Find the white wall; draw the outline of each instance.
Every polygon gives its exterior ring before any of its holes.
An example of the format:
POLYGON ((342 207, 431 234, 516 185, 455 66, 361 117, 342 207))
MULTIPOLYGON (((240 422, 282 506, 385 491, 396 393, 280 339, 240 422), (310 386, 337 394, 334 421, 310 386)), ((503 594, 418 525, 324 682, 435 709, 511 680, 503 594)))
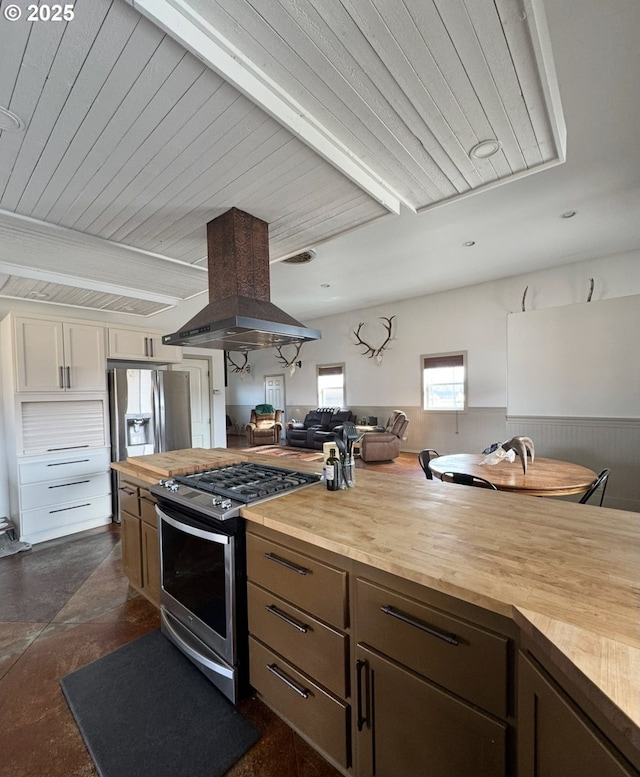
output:
MULTIPOLYGON (((1 390, 2 380, 0 380, 0 517, 9 516, 9 504, 8 471, 8 465, 6 453, 4 419, 3 391, 1 390)), ((2 348, 0 344, 0 364, 3 364, 2 348)))
MULTIPOLYGON (((338 362, 346 364, 347 406, 359 415, 376 415, 383 423, 394 408, 402 409, 410 417, 404 451, 413 452, 432 447, 442 454, 464 451, 481 451, 489 444, 520 433, 533 437, 537 455, 573 461, 598 472, 605 467, 613 469, 604 506, 640 511, 640 482, 636 476, 640 463, 640 418, 606 419, 536 418, 536 407, 518 416, 507 415, 507 318, 520 311, 524 291, 527 286, 526 309, 530 311, 586 303, 590 278, 594 279, 593 301, 586 308, 597 311, 597 301, 640 294, 640 252, 636 251, 397 302, 303 323, 322 330, 322 341, 305 344, 301 351, 302 369, 286 377, 287 417, 303 418, 305 412, 316 406, 316 364, 338 362), (460 350, 468 351, 468 413, 425 413, 421 408, 420 355, 460 350), (353 332, 359 322, 366 322, 362 337, 376 347, 384 340, 384 331, 377 317, 397 316, 395 335, 379 368, 356 347, 353 332)), ((251 375, 229 375, 226 407, 236 422, 246 423, 251 407, 264 400, 263 376, 277 369, 273 349, 250 353, 251 375)), ((558 354, 562 331, 548 341, 548 351, 558 354)), ((638 331, 627 332, 628 349, 637 348, 638 331)), ((576 392, 594 391, 588 381, 575 387, 576 392)), ((620 391, 632 391, 632 387, 622 385, 620 391)), ((599 406, 606 406, 606 397, 599 399, 599 406)))
MULTIPOLYGON (((594 279, 593 300, 640 294, 640 252, 632 252, 551 269, 403 301, 394 302, 331 317, 302 322, 323 332, 322 340, 304 345, 300 355, 304 367, 286 378, 287 403, 290 408, 315 406, 317 402, 315 365, 336 362, 345 364, 348 407, 392 406, 420 406, 420 354, 461 350, 468 351, 469 391, 468 400, 470 408, 507 408, 507 314, 521 310, 522 295, 527 287, 526 305, 529 310, 586 302, 590 278, 594 279), (362 348, 356 346, 353 331, 361 321, 366 323, 361 336, 373 345, 380 345, 385 335, 379 316, 396 316, 394 338, 386 350, 381 367, 361 354, 362 348)), ((278 365, 273 349, 252 352, 249 356, 251 375, 236 375, 230 372, 227 393, 227 406, 252 406, 264 400, 263 375, 282 370, 278 365)), ((637 334, 629 332, 630 345, 637 334)))
POLYGON ((637 340, 640 329, 640 294, 508 315, 508 402, 507 411, 509 415, 588 417, 640 419, 640 348, 637 340))

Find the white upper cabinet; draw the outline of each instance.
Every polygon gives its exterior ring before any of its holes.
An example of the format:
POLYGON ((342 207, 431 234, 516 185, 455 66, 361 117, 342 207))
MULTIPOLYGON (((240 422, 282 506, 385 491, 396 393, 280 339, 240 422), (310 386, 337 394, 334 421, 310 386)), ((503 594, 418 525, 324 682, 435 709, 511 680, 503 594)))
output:
POLYGON ((108 333, 109 350, 108 355, 110 359, 117 359, 150 361, 164 363, 182 362, 182 349, 177 346, 167 346, 162 343, 162 336, 158 333, 152 333, 131 329, 109 328, 108 333))
POLYGON ((40 319, 15 318, 16 391, 21 392, 106 392, 105 327, 90 324, 40 319))

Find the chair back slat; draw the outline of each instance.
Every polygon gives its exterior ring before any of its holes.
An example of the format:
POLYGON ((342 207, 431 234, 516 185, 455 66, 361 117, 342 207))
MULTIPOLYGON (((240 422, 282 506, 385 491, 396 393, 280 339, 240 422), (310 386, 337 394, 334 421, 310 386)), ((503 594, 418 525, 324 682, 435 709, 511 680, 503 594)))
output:
POLYGON ((465 473, 451 472, 444 472, 441 478, 443 482, 450 482, 498 491, 497 487, 489 481, 483 478, 465 473))
POLYGON ((429 462, 433 459, 438 457, 439 455, 437 451, 433 449, 424 449, 418 453, 418 458, 420 465, 424 472, 427 479, 433 480, 433 474, 429 466, 429 462))

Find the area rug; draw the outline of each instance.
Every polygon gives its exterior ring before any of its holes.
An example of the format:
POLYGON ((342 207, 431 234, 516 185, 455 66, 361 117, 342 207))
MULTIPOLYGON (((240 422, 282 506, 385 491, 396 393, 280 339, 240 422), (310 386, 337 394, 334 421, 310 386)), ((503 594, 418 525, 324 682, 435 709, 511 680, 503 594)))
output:
POLYGON ((10 537, 8 532, 0 533, 0 558, 16 554, 21 551, 30 550, 32 546, 28 543, 17 540, 15 537, 10 537))
POLYGON ((259 733, 207 679, 158 629, 66 676, 59 682, 100 777, 221 777, 260 737, 259 733))
POLYGON ((319 461, 323 461, 323 451, 287 447, 285 446, 275 445, 273 446, 258 446, 242 449, 245 452, 250 452, 256 454, 262 454, 277 457, 283 459, 296 459, 309 462, 319 461))

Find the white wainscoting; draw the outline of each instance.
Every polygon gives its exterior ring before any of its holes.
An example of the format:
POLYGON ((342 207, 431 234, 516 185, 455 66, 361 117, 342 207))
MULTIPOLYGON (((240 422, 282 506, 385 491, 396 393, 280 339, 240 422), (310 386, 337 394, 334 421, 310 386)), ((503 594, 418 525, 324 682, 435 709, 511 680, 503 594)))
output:
MULTIPOLYGON (((425 448, 433 448, 443 455, 458 452, 480 452, 493 442, 500 442, 517 435, 529 436, 534 442, 536 455, 570 461, 589 467, 598 473, 607 466, 612 470, 603 506, 640 512, 640 419, 507 416, 505 408, 470 408, 465 414, 427 413, 416 407, 396 406, 363 407, 349 406, 359 419, 375 415, 383 426, 395 408, 401 410, 410 418, 402 451, 416 453, 425 448)), ((234 420, 244 424, 248 419, 252 408, 248 406, 229 406, 228 411, 234 420)), ((293 418, 301 420, 312 407, 287 406, 285 420, 293 418)), ((579 497, 567 497, 567 501, 578 501, 579 497)))
MULTIPOLYGON (((507 420, 507 437, 518 435, 528 436, 533 440, 536 454, 542 457, 571 461, 588 467, 598 472, 607 467, 611 469, 603 506, 640 512, 640 419, 549 417, 509 416, 507 420)), ((569 501, 578 501, 579 497, 568 497, 569 501)))

